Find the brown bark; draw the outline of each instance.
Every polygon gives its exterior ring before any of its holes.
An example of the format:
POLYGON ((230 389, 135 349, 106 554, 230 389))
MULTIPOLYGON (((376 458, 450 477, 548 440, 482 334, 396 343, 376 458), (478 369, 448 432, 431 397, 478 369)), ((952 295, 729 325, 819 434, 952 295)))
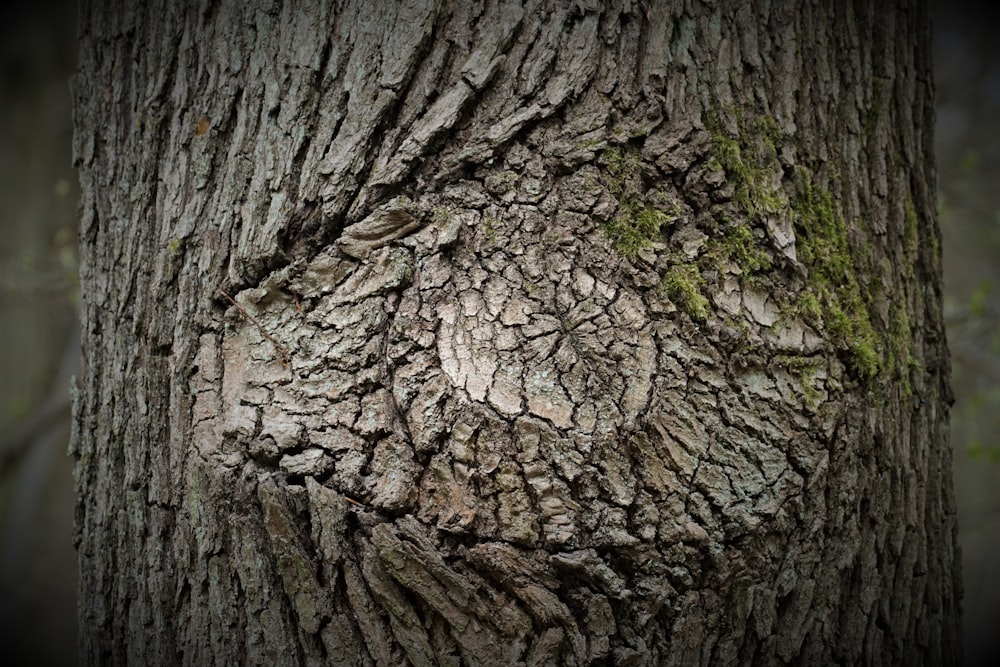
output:
POLYGON ((432 3, 155 3, 84 7, 76 153, 84 194, 82 231, 85 363, 76 407, 81 636, 83 664, 334 664, 957 665, 959 585, 948 434, 948 364, 941 320, 926 9, 921 4, 737 2, 717 9, 668 3, 432 3))

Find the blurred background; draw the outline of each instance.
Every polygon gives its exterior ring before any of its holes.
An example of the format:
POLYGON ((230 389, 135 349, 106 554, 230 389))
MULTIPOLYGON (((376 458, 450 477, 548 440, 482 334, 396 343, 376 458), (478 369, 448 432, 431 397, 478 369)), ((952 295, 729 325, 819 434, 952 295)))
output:
POLYGON ((932 0, 937 114, 936 143, 940 221, 943 237, 946 324, 952 355, 953 384, 956 400, 952 414, 952 441, 955 453, 955 488, 958 503, 963 564, 965 664, 971 667, 1000 664, 1000 42, 990 13, 974 2, 960 3, 932 0))
MULTIPOLYGON (((75 665, 75 604, 76 564, 71 539, 73 503, 72 471, 66 450, 69 434, 69 381, 77 369, 79 350, 76 315, 78 299, 76 236, 78 187, 71 161, 72 113, 68 83, 76 62, 76 8, 66 1, 36 0, 0 8, 0 648, 8 665, 75 665)), ((946 306, 956 394, 951 434, 955 450, 955 485, 960 515, 965 591, 964 637, 967 666, 994 664, 1000 654, 1000 343, 1000 45, 993 22, 971 7, 934 1, 938 119, 937 138, 941 224, 943 229, 946 306)))
POLYGON ((71 160, 72 115, 67 81, 76 66, 76 3, 36 0, 3 4, 0 13, 0 644, 5 663, 12 665, 75 665, 75 608, 76 562, 71 540, 74 489, 70 461, 66 453, 70 426, 69 380, 78 367, 76 230, 78 186, 71 160))

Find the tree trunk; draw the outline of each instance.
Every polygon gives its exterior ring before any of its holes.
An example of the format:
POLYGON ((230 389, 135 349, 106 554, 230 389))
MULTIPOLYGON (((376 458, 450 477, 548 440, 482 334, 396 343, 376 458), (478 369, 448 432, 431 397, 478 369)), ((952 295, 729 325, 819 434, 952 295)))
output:
POLYGON ((922 2, 735 2, 718 9, 661 2, 434 2, 247 3, 84 3, 75 153, 83 184, 82 257, 84 363, 75 410, 82 659, 84 665, 461 665, 958 665, 959 568, 948 434, 949 367, 942 325, 927 12, 922 2))

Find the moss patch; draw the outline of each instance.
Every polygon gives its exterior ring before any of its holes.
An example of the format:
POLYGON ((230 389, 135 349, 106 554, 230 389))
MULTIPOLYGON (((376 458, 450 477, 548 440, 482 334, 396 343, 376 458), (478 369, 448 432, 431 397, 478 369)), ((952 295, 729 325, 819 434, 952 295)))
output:
POLYGON ((727 231, 721 241, 713 242, 708 255, 718 265, 720 260, 734 263, 739 267, 748 281, 753 282, 755 274, 769 271, 772 265, 769 256, 762 250, 749 226, 742 224, 738 224, 727 231))
POLYGON ((672 266, 664 273, 660 286, 665 295, 681 310, 686 313, 695 321, 702 322, 707 318, 709 307, 709 300, 700 292, 705 281, 695 263, 680 263, 672 266))
MULTIPOLYGON (((656 190, 644 191, 641 177, 638 151, 631 148, 610 147, 603 152, 603 158, 607 166, 605 181, 609 191, 618 199, 618 209, 614 218, 602 225, 616 252, 625 259, 632 260, 645 249, 662 250, 665 228, 680 215, 680 207, 663 192, 656 190)), ((671 252, 666 258, 670 265, 662 274, 659 286, 660 291, 693 320, 703 322, 708 316, 710 304, 702 289, 706 283, 697 262, 685 261, 671 252)))
POLYGON ((908 397, 912 395, 911 372, 919 370, 920 365, 916 358, 911 354, 911 329, 907 309, 903 303, 897 301, 893 305, 889 332, 887 360, 892 364, 892 373, 904 396, 908 397))
POLYGON ((167 243, 167 251, 170 256, 173 256, 179 253, 184 246, 184 239, 175 237, 171 237, 167 243))
MULTIPOLYGON (((804 286, 796 281, 797 293, 782 306, 783 313, 800 317, 812 325, 838 349, 852 376, 869 386, 879 379, 899 381, 903 392, 910 393, 911 377, 920 363, 915 362, 905 304, 892 304, 888 325, 880 324, 873 298, 864 281, 869 273, 878 274, 873 255, 848 236, 853 225, 863 221, 845 221, 833 193, 804 168, 797 169, 792 188, 784 181, 784 171, 777 155, 783 136, 773 117, 754 117, 746 107, 735 105, 709 112, 705 124, 711 138, 711 168, 724 172, 731 205, 716 218, 723 231, 721 237, 710 242, 707 254, 701 258, 702 268, 710 261, 720 268, 727 261, 741 267, 744 282, 772 269, 772 256, 753 230, 763 228, 771 216, 788 217, 795 227, 797 259, 808 269, 804 286)), ((918 215, 912 199, 903 202, 904 231, 902 260, 912 275, 921 255, 918 215)), ((690 294, 690 273, 678 271, 663 283, 671 298, 680 305, 685 294, 690 294)), ((815 361, 788 359, 779 362, 803 378, 804 385, 810 385, 815 361)), ((876 81, 865 130, 871 132, 879 121, 882 81, 876 81)), ((698 306, 691 302, 683 309, 699 312, 698 306)), ((832 180, 838 179, 834 168, 832 180)))
POLYGON ((781 185, 782 172, 776 148, 782 136, 775 120, 769 117, 750 118, 742 107, 734 106, 726 110, 735 120, 738 132, 735 138, 723 130, 718 112, 710 113, 706 123, 711 136, 711 168, 725 173, 727 182, 732 189, 732 201, 737 205, 739 220, 734 223, 726 217, 721 224, 729 227, 721 240, 714 242, 712 254, 716 260, 727 260, 739 266, 747 280, 753 281, 755 275, 772 269, 771 259, 752 232, 754 224, 763 222, 765 217, 777 214, 788 216, 790 201, 781 185))
POLYGON ((483 231, 483 238, 486 244, 491 245, 495 244, 497 240, 497 233, 500 223, 498 219, 492 216, 487 216, 484 218, 483 231))
POLYGON ((733 138, 723 131, 717 118, 709 118, 708 125, 712 140, 712 154, 715 168, 724 170, 728 180, 734 187, 733 199, 750 222, 764 215, 778 213, 788 209, 789 199, 781 187, 781 169, 777 157, 777 143, 780 138, 780 131, 774 119, 767 117, 749 119, 737 111, 736 116, 739 130, 738 138, 733 138))
POLYGON ((634 259, 642 249, 653 247, 662 234, 662 229, 673 219, 662 211, 648 206, 640 208, 629 206, 623 206, 616 217, 605 226, 605 231, 617 252, 627 259, 634 259))
POLYGON ((826 331, 834 341, 848 351, 848 364, 851 370, 865 382, 871 382, 881 371, 882 357, 880 346, 858 279, 845 221, 836 209, 833 196, 830 192, 813 184, 810 178, 803 169, 797 177, 795 198, 793 204, 793 219, 796 229, 798 258, 809 270, 809 290, 801 295, 799 313, 808 321, 826 331))
POLYGON ((618 200, 618 211, 614 218, 603 225, 604 230, 616 251, 623 257, 630 260, 635 258, 641 250, 653 247, 662 240, 664 228, 678 216, 679 208, 676 203, 670 204, 657 192, 649 193, 656 205, 646 204, 639 171, 639 158, 637 150, 612 147, 604 151, 603 156, 607 166, 606 184, 609 190, 618 200))

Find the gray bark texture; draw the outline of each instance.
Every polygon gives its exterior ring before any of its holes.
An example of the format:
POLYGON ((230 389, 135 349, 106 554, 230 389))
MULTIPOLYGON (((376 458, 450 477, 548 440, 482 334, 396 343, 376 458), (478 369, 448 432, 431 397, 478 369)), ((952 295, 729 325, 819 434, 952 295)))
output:
POLYGON ((75 151, 83 188, 81 233, 84 361, 75 408, 81 657, 83 665, 958 665, 959 566, 948 432, 949 368, 942 323, 927 11, 922 2, 681 2, 549 1, 133 2, 83 3, 75 151))

